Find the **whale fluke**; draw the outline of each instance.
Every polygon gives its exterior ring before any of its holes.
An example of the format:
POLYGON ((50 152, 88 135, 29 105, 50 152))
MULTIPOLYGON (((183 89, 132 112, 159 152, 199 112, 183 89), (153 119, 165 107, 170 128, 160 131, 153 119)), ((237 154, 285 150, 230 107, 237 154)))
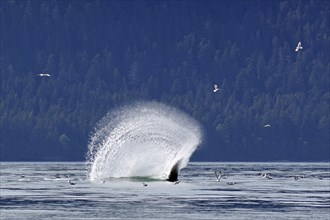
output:
POLYGON ((175 182, 178 181, 179 166, 181 161, 180 159, 172 168, 169 175, 167 179, 167 181, 171 182, 175 182))

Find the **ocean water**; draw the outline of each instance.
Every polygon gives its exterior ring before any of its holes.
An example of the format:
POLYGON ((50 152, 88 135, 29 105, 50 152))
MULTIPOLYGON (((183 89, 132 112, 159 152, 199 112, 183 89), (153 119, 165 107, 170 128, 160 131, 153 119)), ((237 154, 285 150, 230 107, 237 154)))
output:
POLYGON ((176 184, 165 181, 153 181, 141 178, 134 178, 108 179, 104 181, 90 181, 87 177, 86 163, 56 163, 52 162, 44 163, 17 163, 1 162, 0 197, 0 219, 143 219, 268 219, 330 219, 330 163, 200 163, 190 162, 180 173, 180 182, 176 184), (225 177, 218 181, 213 172, 221 170, 225 177), (261 177, 260 173, 270 173, 271 179, 261 177), (297 181, 292 177, 297 176, 297 181), (69 179, 73 185, 69 184, 69 179))

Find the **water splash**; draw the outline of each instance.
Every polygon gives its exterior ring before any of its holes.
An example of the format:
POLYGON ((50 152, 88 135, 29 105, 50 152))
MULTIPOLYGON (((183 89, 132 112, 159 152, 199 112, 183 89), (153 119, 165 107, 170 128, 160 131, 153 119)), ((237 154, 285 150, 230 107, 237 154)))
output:
POLYGON ((166 179, 170 172, 172 167, 180 160, 179 170, 186 166, 190 157, 200 143, 202 138, 200 126, 197 122, 185 114, 169 106, 155 102, 145 102, 129 105, 108 113, 98 124, 88 146, 89 178, 92 180, 98 180, 113 177, 150 177, 160 179, 166 179))

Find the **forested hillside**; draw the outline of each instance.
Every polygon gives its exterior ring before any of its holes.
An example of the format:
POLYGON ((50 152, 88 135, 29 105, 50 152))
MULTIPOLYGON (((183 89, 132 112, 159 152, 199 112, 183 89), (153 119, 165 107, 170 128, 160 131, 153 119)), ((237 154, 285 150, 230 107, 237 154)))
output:
POLYGON ((33 0, 25 1, 5 0, 0 2, 1 18, 1 160, 84 160, 89 136, 96 124, 108 111, 117 106, 137 100, 154 100, 174 106, 187 113, 200 122, 204 130, 204 140, 202 146, 193 154, 193 160, 217 161, 306 161, 329 160, 330 104, 329 78, 330 70, 329 43, 330 1, 187 1, 65 1, 53 0, 45 1, 33 0), (219 84, 220 91, 213 93, 213 83, 219 84), (303 50, 295 51, 298 41, 302 42, 303 50), (52 77, 38 77, 38 73, 49 73, 52 77))

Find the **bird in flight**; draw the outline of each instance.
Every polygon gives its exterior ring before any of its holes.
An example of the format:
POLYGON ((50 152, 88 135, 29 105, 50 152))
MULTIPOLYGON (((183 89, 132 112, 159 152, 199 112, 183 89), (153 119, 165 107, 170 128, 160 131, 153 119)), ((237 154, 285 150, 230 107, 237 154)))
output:
POLYGON ((51 75, 47 73, 41 73, 36 76, 45 77, 50 77, 51 75))
POLYGON ((222 172, 220 171, 215 171, 215 175, 217 179, 217 180, 219 183, 222 176, 222 172))
POLYGON ((214 90, 213 91, 214 93, 220 90, 217 84, 214 84, 214 90))
POLYGON ((261 176, 262 178, 267 179, 273 179, 273 176, 272 178, 271 173, 262 173, 261 176))
POLYGON ((217 180, 219 183, 221 179, 227 179, 229 175, 227 174, 222 173, 222 171, 215 171, 215 175, 217 179, 217 180))
POLYGON ((270 128, 272 126, 270 124, 266 124, 265 126, 264 124, 264 128, 270 128))
POLYGON ((302 49, 304 48, 301 46, 301 42, 299 41, 297 46, 295 50, 297 52, 302 49))

